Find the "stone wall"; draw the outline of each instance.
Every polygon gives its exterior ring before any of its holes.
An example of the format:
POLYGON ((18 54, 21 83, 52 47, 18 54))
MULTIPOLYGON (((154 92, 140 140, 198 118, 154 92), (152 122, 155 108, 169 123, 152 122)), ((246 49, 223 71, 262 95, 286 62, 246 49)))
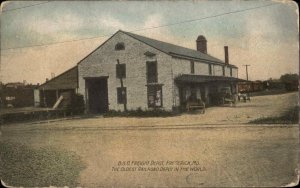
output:
POLYGON ((126 63, 126 77, 123 81, 124 87, 127 87, 127 109, 135 109, 139 108, 146 109, 148 108, 146 80, 146 61, 157 61, 158 77, 158 83, 163 84, 162 88, 163 98, 163 109, 168 110, 172 110, 172 88, 173 86, 171 74, 171 57, 121 32, 117 32, 112 38, 107 41, 100 47, 91 54, 78 65, 79 79, 79 88, 78 92, 84 95, 86 100, 85 83, 84 77, 93 77, 108 76, 108 92, 109 110, 123 110, 123 104, 117 104, 117 87, 121 87, 120 79, 116 78, 116 70, 117 58, 121 64, 126 63), (115 45, 122 41, 125 45, 125 50, 115 51, 115 45), (151 58, 143 54, 148 51, 157 55, 151 58))
MULTIPOLYGON (((167 110, 172 110, 172 108, 179 105, 179 92, 174 80, 175 77, 181 74, 191 74, 191 67, 190 60, 182 59, 173 57, 131 37, 121 31, 118 32, 78 64, 79 84, 78 92, 84 95, 86 101, 86 96, 85 77, 95 77, 108 76, 108 92, 109 110, 123 110, 123 104, 117 104, 117 87, 121 87, 120 79, 116 78, 116 70, 117 58, 121 64, 126 64, 126 78, 123 79, 123 83, 127 90, 127 108, 130 109, 138 109, 136 108, 148 109, 146 67, 146 61, 157 61, 158 79, 158 84, 162 84, 163 105, 162 109, 167 110), (125 50, 115 50, 115 45, 121 42, 125 44, 125 50), (149 52, 155 56, 146 56, 144 52, 149 52)), ((209 75, 209 64, 198 61, 194 61, 194 75, 209 75)), ((221 65, 212 65, 212 75, 223 76, 223 69, 221 65)), ((227 69, 225 70, 226 76, 230 75, 227 69)), ((237 71, 233 70, 233 76, 237 75, 237 71)), ((205 93, 208 93, 208 88, 205 88, 205 93)))

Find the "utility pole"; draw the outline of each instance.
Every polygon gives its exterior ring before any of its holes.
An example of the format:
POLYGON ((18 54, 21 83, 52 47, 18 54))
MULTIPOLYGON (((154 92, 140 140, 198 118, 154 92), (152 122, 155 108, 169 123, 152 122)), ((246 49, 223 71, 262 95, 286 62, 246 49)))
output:
POLYGON ((249 65, 245 64, 247 65, 242 65, 246 67, 246 76, 248 82, 248 66, 251 66, 249 65))

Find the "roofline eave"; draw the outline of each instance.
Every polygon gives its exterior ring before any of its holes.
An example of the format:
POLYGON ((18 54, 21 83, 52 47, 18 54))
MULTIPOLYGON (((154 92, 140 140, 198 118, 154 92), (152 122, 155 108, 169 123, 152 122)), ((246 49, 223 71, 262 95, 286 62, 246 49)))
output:
POLYGON ((97 50, 100 48, 108 41, 114 36, 118 33, 120 32, 125 33, 121 30, 119 30, 116 32, 106 40, 98 46, 87 55, 78 62, 77 65, 81 64, 82 62, 97 50))
POLYGON ((38 90, 43 90, 47 91, 52 90, 50 91, 63 90, 69 90, 78 89, 78 87, 74 87, 64 88, 55 88, 43 87, 39 87, 38 90))
MULTIPOLYGON (((57 79, 58 78, 59 78, 70 71, 76 68, 78 73, 78 66, 77 65, 73 67, 69 69, 68 69, 60 74, 49 80, 45 82, 39 86, 38 85, 38 89, 46 85, 47 83, 51 81, 51 82, 57 79)), ((77 76, 77 81, 78 79, 78 74, 77 76)))
POLYGON ((186 74, 182 74, 175 78, 174 81, 178 83, 205 83, 222 82, 236 82, 236 83, 240 82, 244 82, 245 80, 239 78, 233 77, 222 76, 208 75, 196 75, 186 74))
MULTIPOLYGON (((208 59, 197 58, 186 56, 183 55, 170 52, 169 51, 169 55, 173 57, 174 58, 180 58, 190 60, 199 60, 203 62, 203 63, 214 64, 220 65, 224 66, 225 64, 225 62, 218 62, 207 60, 208 59)), ((238 68, 235 65, 230 64, 226 65, 231 67, 238 68)))

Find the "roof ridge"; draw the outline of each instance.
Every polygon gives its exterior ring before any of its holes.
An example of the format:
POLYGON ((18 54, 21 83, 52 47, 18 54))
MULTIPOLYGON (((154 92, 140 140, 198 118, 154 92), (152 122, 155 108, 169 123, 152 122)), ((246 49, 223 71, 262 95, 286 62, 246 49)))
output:
MULTIPOLYGON (((138 39, 135 37, 141 37, 147 39, 145 40, 150 40, 162 43, 169 45, 170 45, 184 49, 194 51, 192 52, 196 52, 203 55, 203 56, 207 56, 211 58, 215 59, 219 61, 218 63, 223 62, 221 63, 226 63, 222 60, 220 60, 220 59, 213 56, 212 55, 201 52, 194 49, 189 48, 181 46, 167 42, 151 38, 140 35, 133 33, 120 30, 118 31, 120 31, 136 39, 138 39)), ((142 41, 145 43, 151 46, 153 45, 148 44, 146 41, 142 41)), ((169 51, 165 51, 163 50, 164 52, 169 53, 171 52, 169 51)), ((138 40, 140 40, 139 38, 138 40)), ((161 50, 163 49, 161 49, 159 49, 161 50)), ((172 53, 174 53, 173 51, 172 53)), ((212 59, 211 61, 213 61, 212 59)))
MULTIPOLYGON (((167 42, 155 39, 147 37, 133 33, 121 31, 127 34, 136 35, 140 37, 144 37, 144 38, 156 41, 165 43, 171 45, 172 45, 183 48, 191 50, 198 51, 190 48, 189 48, 181 46, 167 42)), ((199 52, 203 54, 205 54, 199 51, 197 52, 199 52)))

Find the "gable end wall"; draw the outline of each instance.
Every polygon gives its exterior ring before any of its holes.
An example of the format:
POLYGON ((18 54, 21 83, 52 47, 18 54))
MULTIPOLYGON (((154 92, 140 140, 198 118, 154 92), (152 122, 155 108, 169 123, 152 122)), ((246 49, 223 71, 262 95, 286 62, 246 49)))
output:
POLYGON ((173 85, 170 66, 171 66, 171 58, 170 56, 151 47, 119 31, 102 46, 87 57, 78 65, 79 79, 79 93, 83 94, 86 100, 85 82, 84 77, 93 77, 108 76, 108 90, 109 110, 123 110, 123 104, 117 104, 117 87, 121 87, 120 80, 116 76, 116 69, 117 60, 118 58, 120 63, 126 63, 126 77, 123 81, 124 85, 127 89, 127 109, 135 109, 139 108, 146 109, 148 108, 146 80, 146 61, 151 60, 157 60, 158 70, 158 83, 163 85, 163 109, 168 110, 172 110, 172 91, 173 85), (125 50, 115 51, 115 45, 119 42, 124 42, 125 46, 125 50), (149 58, 143 54, 148 51, 157 55, 153 58, 149 58))

